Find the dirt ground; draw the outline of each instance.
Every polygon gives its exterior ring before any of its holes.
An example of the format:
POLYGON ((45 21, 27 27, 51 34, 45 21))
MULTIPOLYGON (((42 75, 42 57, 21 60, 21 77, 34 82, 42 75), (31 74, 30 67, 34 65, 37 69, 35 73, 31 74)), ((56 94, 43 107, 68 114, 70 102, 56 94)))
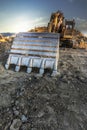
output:
POLYGON ((19 72, 15 72, 13 67, 10 68, 10 70, 5 70, 4 66, 8 56, 6 53, 0 54, 0 130, 87 130, 87 52, 86 50, 76 49, 60 49, 60 56, 59 61, 58 70, 61 74, 56 77, 51 77, 49 73, 47 72, 45 73, 43 77, 37 77, 36 71, 29 74, 25 73, 25 68, 19 72))

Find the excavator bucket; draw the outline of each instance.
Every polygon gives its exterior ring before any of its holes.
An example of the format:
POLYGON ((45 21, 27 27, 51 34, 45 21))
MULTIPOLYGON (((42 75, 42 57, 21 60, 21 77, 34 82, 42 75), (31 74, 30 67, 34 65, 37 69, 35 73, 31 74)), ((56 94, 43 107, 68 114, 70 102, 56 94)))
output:
POLYGON ((15 38, 12 45, 8 59, 6 65, 5 63, 5 68, 8 69, 11 64, 14 64, 15 66, 15 71, 20 71, 21 66, 26 66, 27 68, 27 73, 31 73, 33 67, 39 68, 39 71, 40 75, 43 75, 44 71, 44 69, 51 69, 52 71, 52 76, 54 76, 58 74, 57 70, 59 55, 59 34, 57 33, 45 33, 29 32, 23 33, 18 33, 15 38))

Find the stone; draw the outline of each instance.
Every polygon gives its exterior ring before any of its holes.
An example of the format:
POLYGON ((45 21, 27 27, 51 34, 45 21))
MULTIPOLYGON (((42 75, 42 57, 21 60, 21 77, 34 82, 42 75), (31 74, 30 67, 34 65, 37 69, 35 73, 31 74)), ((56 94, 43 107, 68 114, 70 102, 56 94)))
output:
POLYGON ((17 117, 19 115, 19 111, 15 110, 14 113, 17 117))
POLYGON ((33 80, 31 79, 33 78, 29 77, 29 81, 33 80))
POLYGON ((20 119, 14 119, 10 127, 10 130, 19 130, 21 125, 22 125, 22 123, 20 119))
POLYGON ((11 102, 11 96, 9 94, 3 93, 0 95, 0 107, 6 107, 10 106, 11 102))
POLYGON ((23 114, 21 118, 22 122, 27 122, 27 117, 24 115, 23 114))
POLYGON ((19 103, 19 102, 18 99, 15 103, 16 107, 19 103))

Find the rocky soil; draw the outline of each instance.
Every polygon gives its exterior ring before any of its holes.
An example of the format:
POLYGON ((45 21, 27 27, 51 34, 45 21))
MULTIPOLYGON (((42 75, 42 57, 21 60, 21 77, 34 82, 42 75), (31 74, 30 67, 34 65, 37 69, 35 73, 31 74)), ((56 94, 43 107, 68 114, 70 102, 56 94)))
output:
POLYGON ((60 49, 60 58, 59 62, 58 69, 60 73, 61 74, 56 77, 51 77, 48 71, 46 71, 43 77, 38 77, 35 69, 30 75, 23 71, 27 68, 23 68, 20 73, 14 71, 14 66, 11 67, 10 70, 5 70, 4 66, 7 59, 8 55, 7 53, 1 53, 0 56, 0 130, 87 130, 87 52, 86 50, 74 49, 60 49))

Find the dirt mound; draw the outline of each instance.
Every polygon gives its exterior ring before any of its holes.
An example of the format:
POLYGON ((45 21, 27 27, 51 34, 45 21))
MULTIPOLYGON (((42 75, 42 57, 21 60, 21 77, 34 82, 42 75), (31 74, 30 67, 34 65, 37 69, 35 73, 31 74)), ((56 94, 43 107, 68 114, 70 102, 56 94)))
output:
POLYGON ((12 43, 4 42, 2 43, 1 41, 0 46, 0 53, 3 53, 9 51, 11 47, 12 43))
POLYGON ((2 65, 6 62, 2 62, 7 59, 6 56, 8 54, 4 54, 2 59, 0 56, 0 130, 86 130, 87 128, 87 51, 81 50, 76 50, 68 49, 62 50, 64 49, 60 50, 60 57, 59 64, 58 68, 60 72, 60 75, 54 78, 50 77, 49 73, 45 73, 43 77, 37 77, 35 73, 28 74, 24 72, 24 70, 19 73, 20 72, 14 72, 14 67, 13 67, 9 70, 5 70, 4 66, 2 65))

